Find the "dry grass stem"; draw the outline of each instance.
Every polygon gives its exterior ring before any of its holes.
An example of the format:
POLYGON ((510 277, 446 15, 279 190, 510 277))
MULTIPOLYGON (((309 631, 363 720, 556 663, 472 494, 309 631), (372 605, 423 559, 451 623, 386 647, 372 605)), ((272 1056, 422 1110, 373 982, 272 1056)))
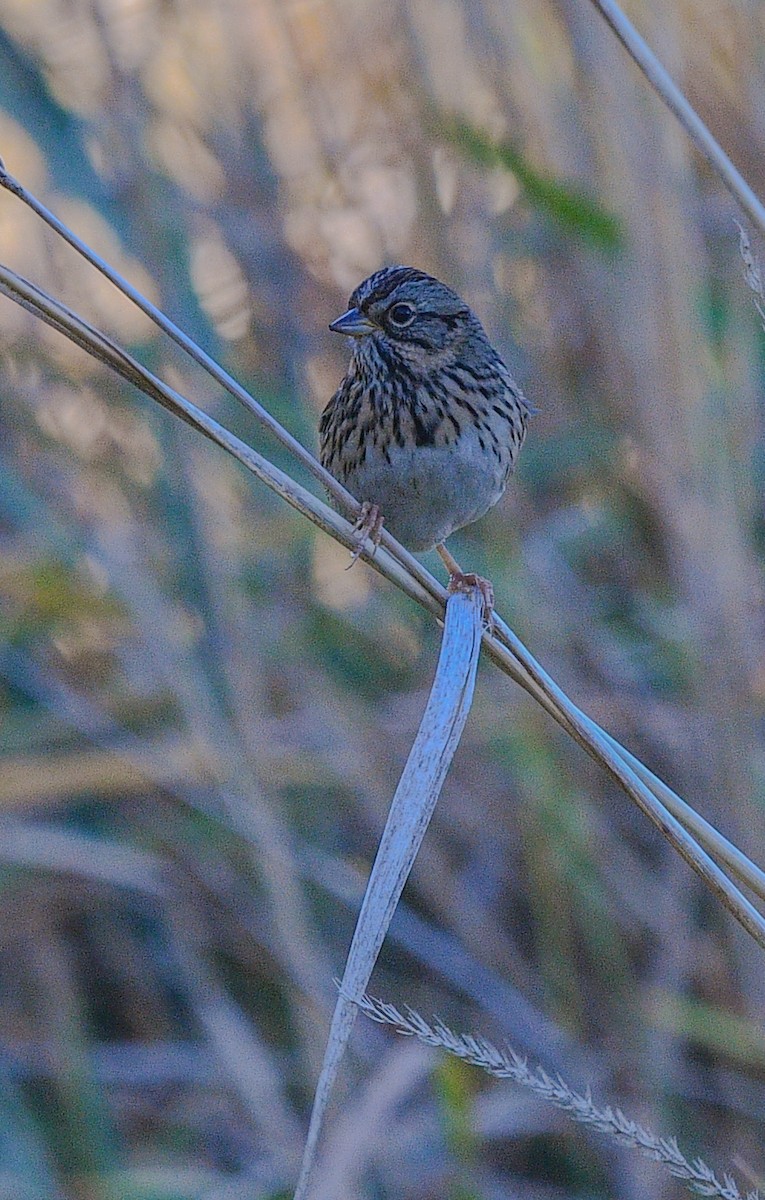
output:
POLYGON ((752 250, 750 241, 746 231, 742 225, 737 222, 737 226, 739 233, 739 252, 744 265, 745 280, 753 294, 755 307, 765 330, 765 291, 763 287, 762 273, 759 263, 752 250))
MULTIPOLYGON (((348 514, 358 515, 360 508, 358 501, 332 476, 314 456, 276 420, 270 412, 164 313, 80 238, 17 179, 9 173, 0 157, 0 186, 18 198, 105 277, 230 394, 247 408, 264 428, 307 469, 348 514)), ((428 588, 432 579, 422 565, 383 528, 381 535, 381 545, 400 561, 421 584, 428 588)))
MULTIPOLYGON (((761 947, 765 949, 765 919, 732 882, 684 825, 685 806, 676 806, 677 816, 662 802, 674 795, 663 785, 654 791, 650 782, 653 777, 644 767, 642 779, 631 763, 636 760, 575 707, 501 619, 495 617, 496 636, 484 631, 483 644, 491 659, 530 693, 542 706, 608 773, 626 792, 761 947), (662 800, 655 794, 663 789, 662 800)), ((356 546, 351 524, 265 458, 147 370, 116 343, 58 301, 5 266, 0 266, 0 292, 36 315, 211 440, 223 447, 289 504, 348 548, 356 546)), ((446 598, 445 589, 418 564, 418 578, 413 578, 403 560, 407 552, 395 542, 396 558, 381 549, 371 554, 366 546, 361 555, 379 572, 438 617, 446 598), (418 582, 425 573, 427 588, 418 582)), ((713 854, 723 851, 723 861, 740 863, 744 855, 727 853, 728 842, 717 834, 707 839, 705 825, 696 817, 695 828, 713 854)), ((747 861, 748 878, 755 880, 759 889, 765 887, 760 869, 747 861)))
MULTIPOLYGON (((541 1068, 531 1068, 525 1059, 508 1046, 501 1051, 485 1038, 469 1035, 457 1035, 437 1018, 431 1025, 417 1012, 407 1007, 405 1014, 393 1005, 367 995, 357 1002, 362 1012, 376 1022, 389 1025, 402 1035, 412 1037, 432 1047, 441 1049, 497 1078, 510 1079, 531 1091, 541 1099, 568 1113, 574 1120, 599 1132, 661 1164, 671 1175, 685 1182, 694 1194, 724 1200, 744 1200, 734 1179, 726 1172, 721 1182, 702 1159, 688 1160, 679 1149, 676 1138, 659 1138, 628 1117, 618 1108, 596 1106, 589 1092, 577 1093, 559 1076, 553 1078, 541 1068)), ((758 1191, 748 1191, 745 1200, 760 1200, 758 1191)))
POLYGON ((759 199, 674 82, 659 60, 613 0, 591 0, 658 94, 679 120, 691 140, 755 224, 765 235, 765 208, 759 199))
POLYGON ((448 598, 437 670, 418 731, 394 794, 358 916, 329 1033, 323 1066, 315 1094, 301 1171, 294 1200, 302 1200, 307 1195, 316 1158, 319 1137, 338 1070, 346 1050, 357 1011, 354 999, 364 994, 395 911, 432 816, 471 707, 481 646, 482 604, 477 589, 468 594, 457 592, 448 598))

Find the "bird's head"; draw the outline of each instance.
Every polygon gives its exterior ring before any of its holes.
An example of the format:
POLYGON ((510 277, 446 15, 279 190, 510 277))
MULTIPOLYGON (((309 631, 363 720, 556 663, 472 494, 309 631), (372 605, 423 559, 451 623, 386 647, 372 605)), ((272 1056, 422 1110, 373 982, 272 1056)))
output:
POLYGON ((355 339, 355 353, 363 357, 366 348, 364 343, 370 340, 379 350, 387 348, 412 367, 425 371, 442 364, 471 336, 486 338, 480 323, 471 310, 456 293, 433 277, 417 269, 403 266, 383 268, 366 279, 351 294, 348 311, 331 323, 329 329, 355 339))

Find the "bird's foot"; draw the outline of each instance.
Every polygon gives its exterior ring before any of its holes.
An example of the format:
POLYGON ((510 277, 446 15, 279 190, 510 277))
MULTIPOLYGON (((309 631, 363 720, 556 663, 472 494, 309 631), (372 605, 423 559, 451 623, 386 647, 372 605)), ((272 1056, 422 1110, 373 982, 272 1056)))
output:
POLYGON ((480 593, 482 600, 482 613, 485 624, 490 632, 493 628, 494 589, 491 581, 473 572, 456 571, 450 573, 448 588, 450 593, 461 591, 470 592, 476 590, 480 593))
POLYGON ((482 598, 482 612, 483 618, 489 632, 493 631, 494 625, 493 621, 494 591, 492 583, 487 579, 472 572, 463 572, 456 560, 442 542, 435 546, 449 573, 448 589, 450 592, 479 590, 482 598))
POLYGON ((357 543, 351 555, 351 561, 346 569, 350 569, 359 558, 368 537, 372 541, 373 552, 377 550, 381 540, 384 518, 377 504, 365 501, 362 505, 358 518, 353 527, 353 533, 358 535, 357 543))

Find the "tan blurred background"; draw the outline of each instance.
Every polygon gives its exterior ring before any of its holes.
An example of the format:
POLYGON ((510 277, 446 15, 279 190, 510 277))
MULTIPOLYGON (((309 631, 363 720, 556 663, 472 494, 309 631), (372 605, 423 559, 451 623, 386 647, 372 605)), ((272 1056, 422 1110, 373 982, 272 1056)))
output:
MULTIPOLYGON (((114 0, 0 0, 0 153, 13 173, 243 381, 298 438, 315 447, 318 414, 341 377, 348 350, 326 328, 357 281, 384 262, 414 263, 466 295, 540 411, 504 504, 454 542, 457 556, 494 580, 500 609, 567 692, 763 864, 763 339, 738 253, 737 209, 585 0, 114 0)), ((294 1184, 310 1097, 361 886, 432 677, 438 634, 418 609, 289 510, 226 458, 8 301, 0 304, 0 1199, 239 1200, 287 1195, 294 1184)), ((484 667, 464 740, 373 981, 376 993, 501 1040, 706 1158, 752 1187, 765 1167, 764 959, 628 803, 508 681, 484 667)), ((457 1200, 676 1197, 681 1185, 505 1084, 495 1085, 362 1022, 330 1130, 334 1196, 457 1200)), ((633 4, 630 13, 759 194, 765 193, 765 9, 753 0, 633 4)), ((18 201, 0 193, 0 259, 65 300, 285 468, 285 454, 18 201)))

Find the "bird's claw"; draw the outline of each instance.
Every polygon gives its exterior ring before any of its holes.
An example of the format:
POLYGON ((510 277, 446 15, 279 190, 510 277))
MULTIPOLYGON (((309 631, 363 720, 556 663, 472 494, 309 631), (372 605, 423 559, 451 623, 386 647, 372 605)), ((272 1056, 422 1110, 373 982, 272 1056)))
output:
POLYGON ((359 515, 353 527, 352 532, 358 535, 356 545, 351 555, 351 561, 346 569, 350 569, 359 558, 364 548, 367 538, 371 540, 374 553, 379 546, 383 530, 384 518, 377 504, 365 501, 362 505, 359 515))
POLYGON ((470 592, 476 590, 480 593, 482 600, 482 612, 483 618, 489 632, 493 630, 494 591, 492 583, 487 579, 473 572, 452 571, 449 578, 448 589, 450 593, 461 591, 470 592))

